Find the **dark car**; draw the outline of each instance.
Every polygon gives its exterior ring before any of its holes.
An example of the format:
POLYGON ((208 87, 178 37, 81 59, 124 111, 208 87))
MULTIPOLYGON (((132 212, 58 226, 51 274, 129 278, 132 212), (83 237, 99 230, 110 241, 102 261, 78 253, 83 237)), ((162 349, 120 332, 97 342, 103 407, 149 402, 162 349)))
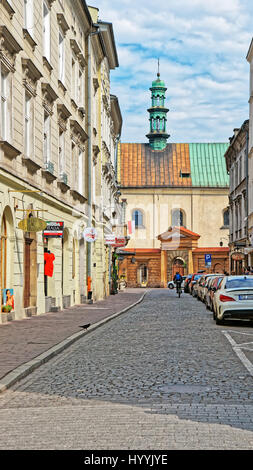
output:
POLYGON ((192 275, 189 285, 189 293, 192 294, 192 289, 197 280, 201 278, 203 274, 201 273, 196 273, 192 275))
POLYGON ((189 293, 189 284, 191 280, 192 276, 192 274, 189 274, 186 278, 184 284, 184 291, 185 293, 189 293))

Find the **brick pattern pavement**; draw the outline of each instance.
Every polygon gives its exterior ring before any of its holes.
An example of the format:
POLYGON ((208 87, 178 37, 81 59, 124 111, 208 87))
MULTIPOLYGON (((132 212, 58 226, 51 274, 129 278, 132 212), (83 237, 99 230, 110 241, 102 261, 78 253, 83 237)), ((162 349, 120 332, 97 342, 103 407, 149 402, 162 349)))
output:
MULTIPOLYGON (((142 302, 135 307, 87 335, 0 396, 0 420, 1 424, 0 449, 80 449, 84 450, 109 449, 165 449, 169 450, 212 449, 232 450, 253 449, 253 406, 252 377, 234 352, 222 332, 225 328, 234 334, 250 334, 253 329, 242 324, 217 326, 204 306, 188 295, 178 299, 175 293, 164 289, 150 289, 142 302)), ((253 352, 249 352, 249 359, 253 361, 253 352)))
POLYGON ((38 356, 77 332, 81 331, 80 325, 91 323, 92 325, 101 321, 125 309, 140 300, 144 293, 143 289, 128 289, 120 292, 94 304, 85 304, 65 309, 61 311, 48 313, 4 324, 0 324, 0 379, 15 369, 38 356))

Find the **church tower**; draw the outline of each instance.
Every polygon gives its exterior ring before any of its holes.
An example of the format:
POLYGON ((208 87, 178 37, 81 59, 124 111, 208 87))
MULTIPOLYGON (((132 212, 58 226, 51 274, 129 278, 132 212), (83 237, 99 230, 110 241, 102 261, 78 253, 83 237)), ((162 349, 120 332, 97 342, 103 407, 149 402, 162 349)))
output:
POLYGON ((165 93, 167 89, 163 80, 160 79, 159 66, 159 60, 158 62, 158 68, 157 79, 152 82, 152 87, 150 88, 151 94, 152 103, 152 107, 148 109, 150 116, 149 120, 150 122, 150 132, 146 136, 149 140, 150 147, 154 150, 161 151, 165 149, 167 144, 167 140, 170 136, 166 131, 167 113, 170 110, 164 107, 165 99, 165 93))

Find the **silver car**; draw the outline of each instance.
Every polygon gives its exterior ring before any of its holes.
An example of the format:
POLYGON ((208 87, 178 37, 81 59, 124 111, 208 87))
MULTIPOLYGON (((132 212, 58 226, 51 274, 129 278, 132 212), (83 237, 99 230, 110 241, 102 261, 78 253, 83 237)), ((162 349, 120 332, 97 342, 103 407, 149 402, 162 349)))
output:
MULTIPOLYGON (((172 280, 173 281, 169 281, 168 284, 168 288, 172 289, 175 288, 176 288, 176 283, 172 280)), ((183 280, 181 286, 183 289, 185 280, 187 277, 188 276, 182 276, 183 280)))
POLYGON ((242 275, 238 276, 232 275, 234 276, 225 276, 220 284, 218 289, 214 294, 213 298, 214 318, 217 324, 222 324, 226 319, 249 320, 253 321, 253 275, 242 275))

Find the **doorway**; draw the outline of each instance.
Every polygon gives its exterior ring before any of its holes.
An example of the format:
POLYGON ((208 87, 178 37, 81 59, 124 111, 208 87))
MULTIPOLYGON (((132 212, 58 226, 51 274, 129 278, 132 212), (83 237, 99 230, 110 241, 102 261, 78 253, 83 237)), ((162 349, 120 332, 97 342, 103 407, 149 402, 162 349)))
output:
POLYGON ((148 283, 148 269, 147 265, 143 264, 144 265, 140 265, 139 270, 139 280, 141 287, 146 287, 148 283))
POLYGON ((185 262, 180 258, 176 258, 173 260, 172 271, 172 280, 178 271, 181 276, 185 275, 184 274, 184 268, 185 262))
POLYGON ((36 307, 37 301, 37 248, 36 233, 26 233, 24 240, 24 308, 32 307, 36 307))

